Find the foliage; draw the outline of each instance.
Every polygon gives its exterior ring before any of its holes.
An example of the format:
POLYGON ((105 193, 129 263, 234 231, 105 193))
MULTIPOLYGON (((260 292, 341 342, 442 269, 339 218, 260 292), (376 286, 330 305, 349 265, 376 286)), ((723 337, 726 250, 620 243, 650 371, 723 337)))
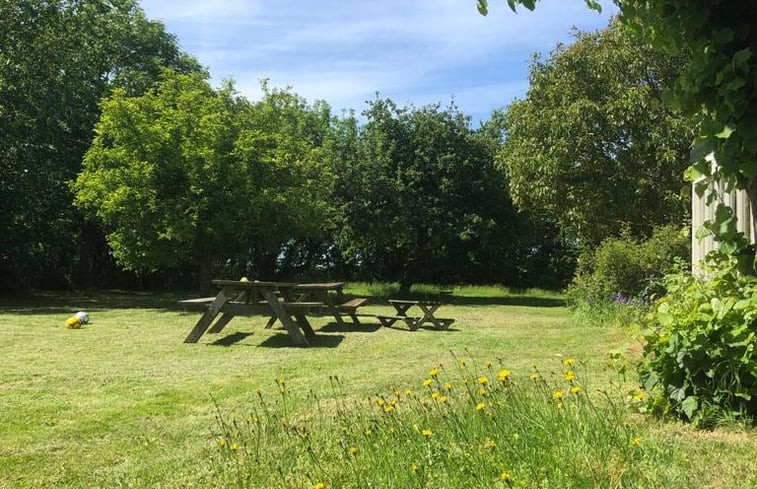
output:
POLYGON ((493 165, 493 154, 499 144, 497 131, 474 132, 470 127, 470 120, 453 105, 443 110, 437 105, 399 108, 393 101, 377 99, 365 110, 366 123, 359 128, 354 121, 342 129, 344 138, 338 147, 336 195, 343 223, 336 244, 364 278, 400 280, 404 292, 414 282, 422 280, 438 283, 451 283, 464 281, 522 283, 525 276, 540 267, 539 259, 554 252, 555 233, 528 216, 516 212, 508 198, 505 181, 493 165))
POLYGON ((85 284, 90 274, 102 274, 109 261, 100 230, 86 222, 72 204, 73 199, 67 184, 79 171, 83 155, 91 140, 93 126, 99 114, 98 100, 116 86, 133 93, 140 93, 152 84, 163 66, 171 66, 180 71, 197 71, 200 65, 179 50, 175 37, 165 32, 162 23, 147 20, 135 0, 104 2, 97 0, 26 0, 0 2, 0 117, 0 223, 0 288, 32 286, 61 286, 76 280, 85 284))
POLYGON ((496 158, 506 170, 512 199, 520 208, 539 213, 557 224, 561 231, 589 247, 609 236, 618 235, 622 229, 630 229, 633 236, 648 236, 655 225, 682 222, 689 211, 688 198, 682 196, 683 174, 689 163, 689 146, 694 134, 689 120, 664 107, 661 96, 674 82, 687 60, 684 54, 666 55, 646 48, 614 21, 606 30, 595 33, 576 33, 576 42, 567 47, 560 46, 545 60, 536 56, 530 68, 530 85, 526 98, 510 104, 505 117, 506 142, 496 158))
POLYGON ((331 377, 336 399, 326 401, 311 393, 306 411, 292 409, 292 398, 303 397, 297 393, 297 383, 278 378, 273 396, 260 389, 249 411, 238 416, 219 413, 217 439, 219 480, 238 487, 503 487, 648 487, 654 476, 645 472, 643 460, 650 456, 642 438, 630 427, 621 407, 605 402, 584 389, 580 373, 568 358, 560 367, 563 372, 559 381, 545 380, 535 367, 524 373, 515 373, 501 366, 480 368, 459 358, 458 372, 445 372, 443 365, 432 369, 414 385, 356 401, 347 401, 338 377, 331 377))
POLYGON ((646 321, 644 360, 640 367, 641 378, 645 389, 654 394, 653 403, 658 412, 670 412, 708 427, 724 419, 753 417, 757 414, 757 278, 739 274, 736 258, 723 254, 715 254, 710 260, 707 277, 699 278, 684 271, 666 276, 667 294, 655 303, 646 321))
POLYGON ((607 238, 595 249, 586 249, 581 255, 575 276, 566 294, 569 305, 574 308, 579 308, 586 304, 600 308, 612 303, 628 304, 645 302, 664 292, 661 281, 665 274, 675 269, 676 262, 685 261, 690 256, 689 241, 687 234, 672 226, 656 227, 649 239, 641 240, 633 237, 626 231, 619 237, 607 238))
POLYGON ((325 176, 313 154, 329 119, 327 107, 309 109, 300 98, 289 92, 264 90, 264 99, 255 104, 236 96, 230 84, 215 92, 202 75, 184 75, 166 72, 160 85, 142 96, 130 98, 124 90, 117 90, 102 105, 102 116, 96 127, 96 137, 85 158, 84 167, 75 184, 77 204, 95 214, 106 225, 108 241, 118 262, 130 269, 148 269, 190 263, 198 265, 200 285, 208 285, 212 261, 259 256, 276 256, 282 243, 289 239, 317 232, 324 205, 320 196, 323 186, 314 184, 315 175, 325 176))

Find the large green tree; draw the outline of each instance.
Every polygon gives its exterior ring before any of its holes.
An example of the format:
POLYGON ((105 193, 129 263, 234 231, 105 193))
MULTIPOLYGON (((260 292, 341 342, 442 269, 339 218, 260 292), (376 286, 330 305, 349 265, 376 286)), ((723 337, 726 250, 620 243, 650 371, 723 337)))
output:
POLYGON ((180 51, 174 37, 166 32, 161 23, 147 20, 135 0, 8 0, 0 3, 0 156, 0 287, 17 288, 21 285, 58 286, 75 280, 78 272, 84 275, 91 270, 92 254, 103 251, 93 249, 100 240, 99 230, 85 222, 72 204, 73 198, 67 184, 80 170, 82 157, 92 138, 92 128, 99 114, 98 101, 114 87, 119 86, 131 93, 140 93, 153 82, 164 64, 183 71, 199 70, 197 63, 180 51))
POLYGON ((191 263, 198 269, 198 286, 207 289, 213 265, 233 262, 264 277, 270 277, 284 242, 317 234, 330 209, 324 198, 327 189, 317 181, 318 177, 326 179, 319 151, 330 118, 327 105, 311 108, 292 92, 264 89, 263 99, 256 104, 236 95, 230 83, 215 91, 202 74, 181 75, 167 70, 159 86, 140 96, 129 96, 126 90, 118 89, 102 105, 102 115, 95 128, 96 135, 75 185, 77 203, 97 217, 107 231, 107 239, 118 262, 128 269, 149 270, 191 263))
POLYGON ((546 59, 536 56, 530 68, 530 85, 526 98, 510 104, 505 117, 506 141, 498 156, 509 177, 511 195, 519 207, 540 213, 585 245, 593 245, 628 228, 637 236, 648 235, 655 225, 683 222, 689 211, 689 200, 681 195, 684 171, 689 165, 689 150, 694 134, 691 120, 665 107, 662 100, 662 93, 672 86, 689 58, 684 54, 666 55, 644 46, 614 21, 606 30, 594 33, 576 33, 576 42, 568 46, 561 45, 546 59))

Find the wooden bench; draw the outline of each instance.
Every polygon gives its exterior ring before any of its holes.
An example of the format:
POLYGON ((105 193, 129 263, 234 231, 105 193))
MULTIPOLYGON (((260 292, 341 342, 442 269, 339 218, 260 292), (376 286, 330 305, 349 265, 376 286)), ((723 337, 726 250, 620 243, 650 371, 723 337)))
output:
POLYGON ((206 297, 202 298, 190 299, 179 301, 180 306, 187 310, 198 311, 204 311, 215 299, 215 297, 206 297))
POLYGON ((418 324, 420 318, 416 317, 410 317, 402 315, 376 315, 376 317, 384 327, 391 327, 396 321, 403 320, 408 325, 409 329, 413 331, 417 329, 419 325, 418 324))
POLYGON ((370 301, 366 298, 354 298, 350 300, 341 304, 336 305, 336 309, 341 313, 343 312, 348 314, 351 318, 355 324, 361 324, 356 313, 358 308, 363 306, 370 301))

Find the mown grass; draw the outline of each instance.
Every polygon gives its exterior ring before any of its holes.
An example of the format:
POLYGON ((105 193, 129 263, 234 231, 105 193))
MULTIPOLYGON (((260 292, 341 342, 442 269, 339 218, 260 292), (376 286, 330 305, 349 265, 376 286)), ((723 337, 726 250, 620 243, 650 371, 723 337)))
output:
MULTIPOLYGON (((415 386, 430 368, 450 362, 450 351, 468 357, 479 366, 502 363, 514 372, 528 372, 532 361, 544 369, 545 378, 562 376, 557 355, 571 356, 584 362, 585 393, 608 389, 613 375, 604 369, 607 351, 629 340, 624 330, 571 322, 558 294, 493 288, 454 287, 452 297, 440 292, 449 288, 414 288, 414 294, 438 294, 452 303, 439 309, 439 315, 457 319, 449 331, 382 328, 371 321, 343 333, 325 318, 313 321, 318 337, 311 348, 296 348, 282 331, 263 329, 265 318, 234 319, 220 335, 205 335, 197 345, 181 343, 198 316, 174 308, 178 295, 133 293, 42 294, 28 300, 0 301, 0 483, 0 487, 218 487, 229 473, 219 455, 217 413, 244 416, 258 401, 257 388, 275 392, 277 379, 283 378, 299 394, 290 396, 290 409, 305 416, 313 405, 309 392, 318 399, 316 406, 363 403, 373 395, 393 393, 399 386, 415 386), (89 311, 93 322, 81 330, 66 330, 62 324, 70 314, 81 309, 89 311), (335 375, 341 382, 337 393, 330 384, 335 375)), ((671 422, 662 423, 630 417, 634 431, 644 439, 644 449, 660 461, 641 466, 650 481, 673 481, 673 487, 755 487, 757 470, 757 438, 753 430, 737 427, 704 434, 671 422)), ((379 297, 365 312, 391 312, 380 300, 393 295, 393 285, 354 284, 347 293, 379 297)), ((325 419, 323 439, 337 440, 325 419)), ((469 487, 489 487, 470 479, 469 487)))

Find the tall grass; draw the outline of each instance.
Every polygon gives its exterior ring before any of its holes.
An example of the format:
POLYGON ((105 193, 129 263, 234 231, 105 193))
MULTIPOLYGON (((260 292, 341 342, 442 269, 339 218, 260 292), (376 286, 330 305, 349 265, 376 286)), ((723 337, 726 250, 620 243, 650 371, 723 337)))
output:
POLYGON ((564 360, 562 379, 546 380, 534 365, 528 372, 511 372, 503 365, 478 366, 466 359, 457 359, 449 372, 443 365, 432 369, 413 386, 404 386, 357 401, 346 393, 337 377, 331 377, 334 394, 328 401, 313 393, 307 393, 309 408, 293 411, 292 397, 303 397, 296 385, 279 378, 273 395, 261 391, 247 413, 231 415, 219 410, 217 444, 219 479, 238 487, 317 488, 420 487, 650 487, 658 483, 655 469, 643 462, 648 457, 642 438, 627 418, 627 411, 607 398, 589 392, 582 386, 581 369, 570 359, 564 360))

